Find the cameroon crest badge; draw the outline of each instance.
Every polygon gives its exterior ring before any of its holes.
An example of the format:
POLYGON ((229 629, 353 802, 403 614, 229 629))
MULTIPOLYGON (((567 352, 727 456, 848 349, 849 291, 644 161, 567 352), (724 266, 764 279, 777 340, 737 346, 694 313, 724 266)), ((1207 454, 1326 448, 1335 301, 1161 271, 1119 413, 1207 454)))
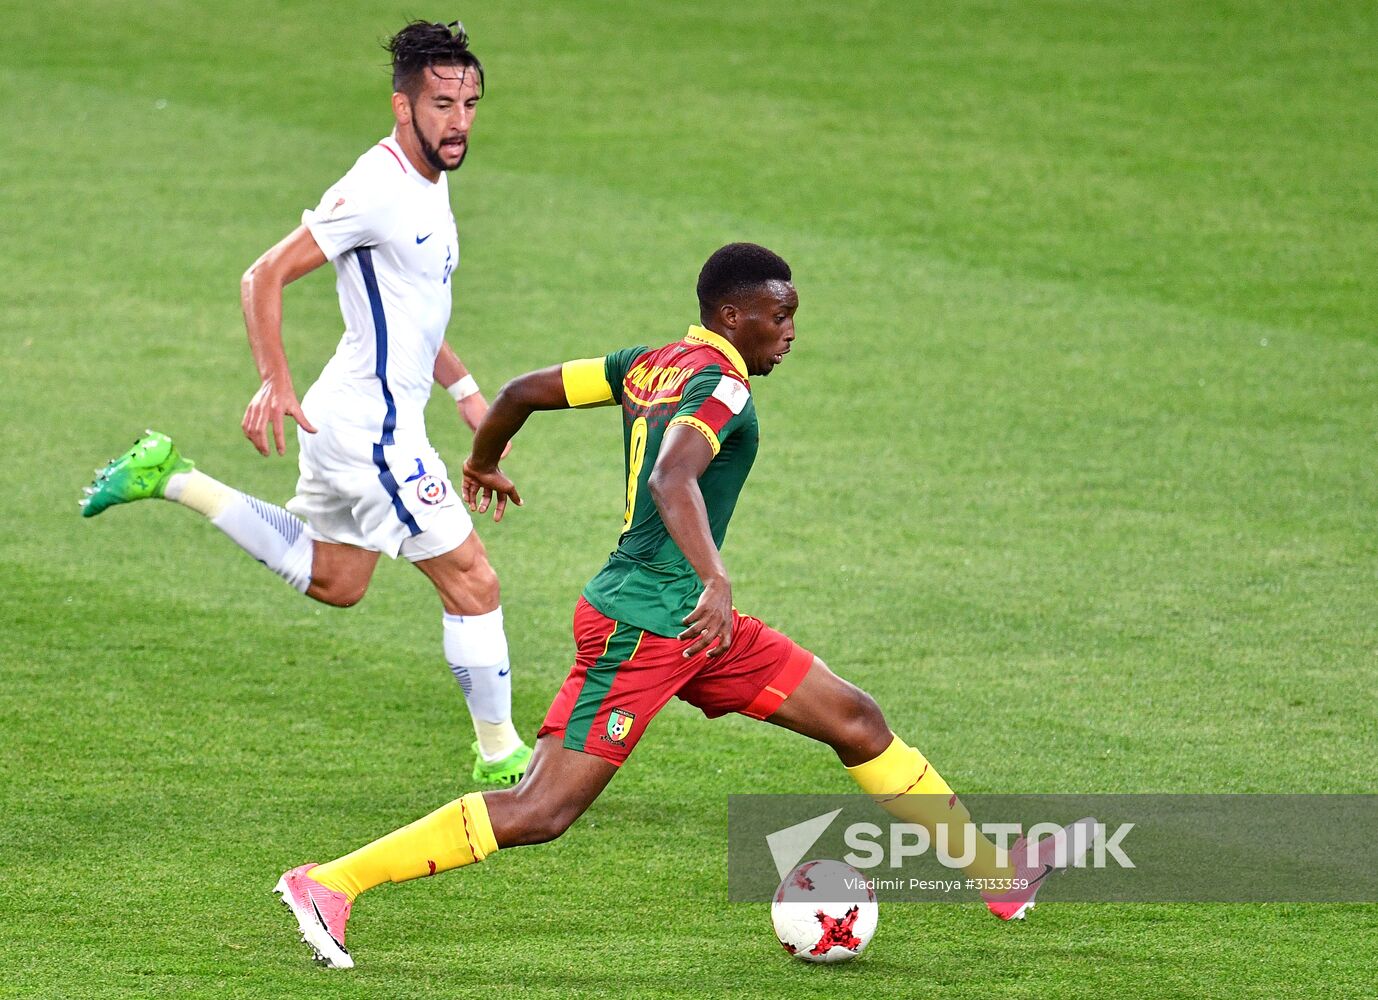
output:
POLYGON ((631 731, 635 718, 634 714, 618 709, 613 709, 610 713, 607 723, 607 732, 610 742, 623 743, 631 731))

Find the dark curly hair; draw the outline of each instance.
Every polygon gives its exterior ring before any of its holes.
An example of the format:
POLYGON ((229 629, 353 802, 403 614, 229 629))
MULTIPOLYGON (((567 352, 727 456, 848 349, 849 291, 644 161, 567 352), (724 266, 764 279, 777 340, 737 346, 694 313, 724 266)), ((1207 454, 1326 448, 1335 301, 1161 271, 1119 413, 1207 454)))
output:
POLYGON ((773 280, 792 281, 792 273, 788 264, 779 256, 765 247, 751 243, 733 243, 722 247, 708 258, 698 277, 697 290, 702 321, 707 322, 717 308, 737 295, 756 288, 773 280))
POLYGON ((394 35, 385 46, 392 56, 393 90, 405 93, 413 99, 418 95, 426 68, 433 66, 451 66, 474 70, 477 75, 480 96, 484 87, 484 72, 480 60, 469 48, 468 35, 460 21, 444 24, 415 19, 394 35))

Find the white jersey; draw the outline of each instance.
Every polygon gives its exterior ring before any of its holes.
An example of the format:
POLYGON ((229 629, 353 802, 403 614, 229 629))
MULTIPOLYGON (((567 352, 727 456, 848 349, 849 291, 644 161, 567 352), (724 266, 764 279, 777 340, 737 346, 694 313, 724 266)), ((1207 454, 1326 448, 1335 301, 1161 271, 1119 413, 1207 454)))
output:
POLYGON ((473 526, 454 489, 443 461, 427 441, 423 412, 432 387, 434 364, 451 312, 450 276, 458 260, 458 239, 444 174, 433 184, 416 171, 391 136, 364 153, 345 176, 327 190, 318 207, 303 213, 302 221, 337 271, 337 287, 345 331, 336 352, 301 403, 317 434, 298 429, 300 477, 288 510, 306 520, 311 538, 418 560, 433 558, 463 543, 473 526))
POLYGON ((301 220, 337 271, 337 289, 345 330, 336 352, 302 403, 308 410, 371 434, 375 444, 391 445, 398 425, 424 433, 424 407, 432 389, 434 364, 451 312, 451 276, 459 257, 457 230, 450 206, 445 172, 433 183, 417 172, 393 137, 387 137, 359 157, 348 173, 326 191, 317 209, 304 211, 301 220))

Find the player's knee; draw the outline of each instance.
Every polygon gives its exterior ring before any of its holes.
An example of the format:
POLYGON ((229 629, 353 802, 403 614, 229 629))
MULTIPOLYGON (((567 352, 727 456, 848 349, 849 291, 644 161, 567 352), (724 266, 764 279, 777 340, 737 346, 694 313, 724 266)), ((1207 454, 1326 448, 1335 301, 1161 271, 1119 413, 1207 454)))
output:
POLYGON ((833 745, 839 752, 848 751, 849 756, 859 756, 867 759, 879 755, 889 744, 892 737, 886 720, 879 706, 869 694, 854 685, 844 682, 845 688, 839 703, 836 737, 833 745))
POLYGON ((882 711, 876 701, 864 690, 854 687, 855 696, 852 714, 856 725, 868 732, 879 730, 888 732, 888 727, 882 711))
POLYGON ((314 578, 306 594, 316 600, 335 607, 351 607, 359 603, 368 591, 368 580, 356 581, 332 579, 328 578, 320 580, 314 578))
POLYGON ((486 606, 496 607, 500 602, 500 583, 496 572, 485 558, 478 561, 466 576, 470 594, 475 601, 486 606))
POLYGON ((474 615, 487 613, 501 606, 500 591, 497 575, 486 562, 481 567, 476 565, 461 576, 435 581, 446 611, 451 614, 474 615))
POLYGON ((359 586, 339 594, 333 606, 345 608, 357 605, 364 597, 367 591, 367 586, 359 586))
POLYGON ((499 580, 477 535, 472 535, 464 545, 443 557, 446 561, 433 571, 427 570, 440 595, 447 611, 453 614, 480 614, 497 608, 501 601, 499 580))

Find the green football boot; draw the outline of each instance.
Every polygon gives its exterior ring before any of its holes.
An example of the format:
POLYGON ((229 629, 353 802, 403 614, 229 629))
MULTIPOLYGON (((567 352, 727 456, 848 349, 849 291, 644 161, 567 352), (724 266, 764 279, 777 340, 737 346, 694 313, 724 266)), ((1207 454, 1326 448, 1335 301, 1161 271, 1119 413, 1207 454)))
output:
POLYGON ((471 744, 476 758, 472 774, 473 780, 482 785, 493 787, 509 787, 518 783, 524 775, 532 755, 532 749, 524 744, 500 761, 489 763, 485 762, 479 750, 478 742, 471 744))
POLYGON ((83 517, 93 517, 113 505, 149 498, 162 498, 170 476, 193 469, 194 463, 182 457, 169 436, 149 429, 129 451, 100 469, 94 482, 84 490, 86 496, 80 502, 83 517))

